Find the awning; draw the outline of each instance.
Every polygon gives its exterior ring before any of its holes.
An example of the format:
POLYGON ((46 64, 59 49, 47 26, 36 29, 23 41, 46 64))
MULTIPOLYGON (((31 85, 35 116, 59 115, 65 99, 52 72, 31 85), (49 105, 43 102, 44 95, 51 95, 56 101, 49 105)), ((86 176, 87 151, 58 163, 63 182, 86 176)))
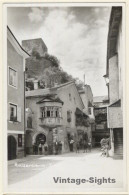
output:
POLYGON ((111 107, 121 107, 121 100, 120 99, 110 105, 108 106, 111 107))

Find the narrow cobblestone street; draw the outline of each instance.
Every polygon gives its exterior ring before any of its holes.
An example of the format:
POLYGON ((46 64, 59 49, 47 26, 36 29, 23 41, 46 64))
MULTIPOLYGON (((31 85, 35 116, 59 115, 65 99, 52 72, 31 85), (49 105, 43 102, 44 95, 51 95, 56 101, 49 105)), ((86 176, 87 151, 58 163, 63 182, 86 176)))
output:
POLYGON ((106 191, 108 187, 108 191, 123 191, 123 160, 114 160, 111 158, 101 157, 100 149, 95 149, 90 152, 84 154, 82 150, 78 155, 74 152, 60 155, 44 156, 28 156, 20 160, 9 161, 8 169, 9 173, 9 185, 8 187, 9 191, 15 191, 25 192, 29 191, 36 192, 72 192, 74 191, 78 192, 92 191, 106 191), (90 177, 93 177, 94 182, 92 183, 89 182, 77 184, 78 183, 66 183, 54 182, 54 176, 56 181, 57 177, 59 177, 62 179, 68 179, 66 178, 75 179, 84 179, 89 180, 90 177), (104 179, 108 181, 101 184, 98 184, 98 179, 104 179), (115 184, 108 180, 108 178, 115 179, 115 184))

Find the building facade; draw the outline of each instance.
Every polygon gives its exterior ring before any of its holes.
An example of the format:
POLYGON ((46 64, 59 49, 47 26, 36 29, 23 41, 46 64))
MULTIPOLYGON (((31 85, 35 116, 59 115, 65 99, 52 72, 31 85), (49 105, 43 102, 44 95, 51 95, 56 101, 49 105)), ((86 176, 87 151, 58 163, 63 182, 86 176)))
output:
POLYGON ((108 99, 108 97, 106 96, 97 96, 93 98, 94 111, 95 119, 95 129, 93 133, 92 134, 93 146, 96 147, 100 147, 100 142, 102 138, 108 138, 110 137, 110 133, 107 125, 107 108, 109 104, 108 99))
POLYGON ((34 143, 39 144, 41 138, 43 146, 46 142, 48 146, 49 154, 54 153, 54 143, 57 141, 62 143, 62 153, 70 151, 70 147, 69 143, 70 139, 76 140, 79 139, 78 126, 84 126, 81 128, 90 135, 88 127, 89 127, 88 122, 88 116, 83 113, 84 105, 79 93, 78 92, 76 86, 74 82, 67 82, 69 83, 62 84, 52 88, 32 90, 30 91, 26 91, 26 102, 27 116, 26 121, 28 121, 28 115, 30 118, 31 124, 28 128, 29 121, 26 125, 26 149, 28 154, 33 154, 33 147, 34 143), (79 114, 81 113, 84 118, 87 124, 79 125, 78 120, 78 114, 77 110, 79 110, 79 114))
MULTIPOLYGON (((93 145, 92 134, 95 130, 95 119, 94 112, 93 99, 93 95, 90 85, 84 85, 84 86, 83 90, 80 90, 79 93, 81 97, 84 104, 84 108, 83 111, 89 118, 89 123, 88 127, 87 127, 89 131, 88 132, 88 138, 89 136, 91 143, 92 141, 92 145, 93 145)), ((80 129, 83 129, 79 127, 77 127, 80 129)), ((82 130, 82 134, 83 136, 83 132, 82 130)), ((86 128, 85 126, 84 129, 86 128)))
POLYGON ((13 160, 11 159, 19 158, 24 156, 24 136, 25 124, 24 113, 25 103, 24 82, 25 61, 25 58, 29 56, 23 49, 18 42, 9 28, 8 26, 7 29, 7 69, 8 73, 7 94, 7 106, 8 110, 7 111, 8 115, 7 120, 7 125, 8 131, 7 129, 8 137, 8 142, 7 140, 8 146, 8 160, 13 160))
POLYGON ((109 24, 108 40, 107 55, 107 69, 106 76, 109 80, 108 86, 109 96, 108 117, 108 128, 110 128, 111 144, 111 152, 110 150, 111 155, 115 158, 123 158, 123 72, 124 68, 123 59, 123 41, 122 16, 122 7, 112 7, 110 19, 109 24))

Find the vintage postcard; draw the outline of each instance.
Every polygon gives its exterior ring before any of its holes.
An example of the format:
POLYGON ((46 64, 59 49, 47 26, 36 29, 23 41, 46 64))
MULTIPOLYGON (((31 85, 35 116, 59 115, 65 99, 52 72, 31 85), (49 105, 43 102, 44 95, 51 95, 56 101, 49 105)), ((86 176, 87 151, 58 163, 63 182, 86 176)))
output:
POLYGON ((125 16, 126 8, 125 3, 61 3, 20 3, 3 3, 3 60, 4 66, 3 70, 4 84, 4 114, 3 139, 4 145, 3 149, 4 153, 3 182, 3 192, 6 194, 18 193, 67 194, 109 193, 127 193, 127 153, 125 109, 125 80, 126 62, 125 64, 126 43, 125 28, 126 30, 125 16))

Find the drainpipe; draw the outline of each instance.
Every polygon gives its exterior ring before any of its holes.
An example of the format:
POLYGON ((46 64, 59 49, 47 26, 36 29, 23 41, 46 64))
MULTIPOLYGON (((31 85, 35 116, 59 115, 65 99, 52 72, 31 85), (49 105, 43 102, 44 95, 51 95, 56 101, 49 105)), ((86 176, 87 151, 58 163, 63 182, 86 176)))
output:
MULTIPOLYGON (((26 122, 25 124, 26 120, 25 113, 26 115, 25 111, 26 107, 25 103, 26 105, 25 96, 25 68, 24 71, 24 157, 26 157, 26 122)), ((24 61, 24 68, 25 66, 25 59, 24 61)))

